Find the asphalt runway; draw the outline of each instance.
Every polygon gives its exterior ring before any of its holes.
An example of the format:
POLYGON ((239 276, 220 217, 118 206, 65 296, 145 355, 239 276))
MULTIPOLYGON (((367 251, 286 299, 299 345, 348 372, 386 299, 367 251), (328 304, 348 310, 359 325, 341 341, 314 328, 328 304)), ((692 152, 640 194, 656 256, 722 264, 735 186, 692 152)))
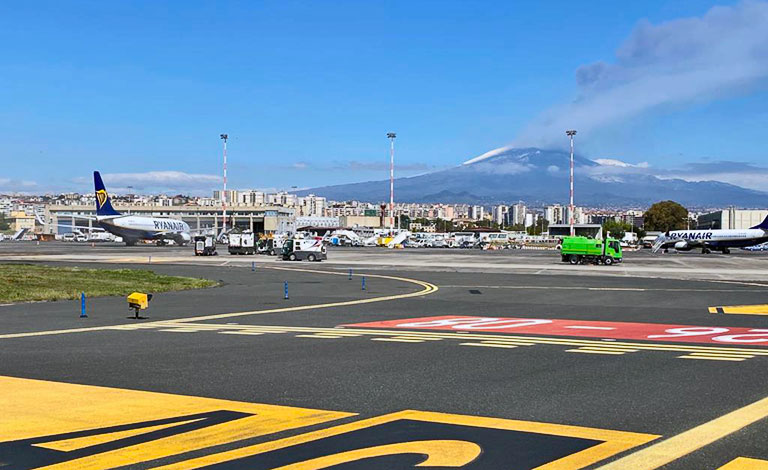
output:
MULTIPOLYGON (((720 313, 768 303, 768 283, 746 279, 672 279, 589 273, 467 272, 461 269, 351 269, 331 263, 273 263, 254 257, 218 257, 215 261, 191 258, 178 248, 157 249, 155 257, 186 255, 183 262, 107 262, 145 255, 150 246, 127 255, 116 247, 78 247, 80 263, 63 262, 56 254, 72 255, 73 248, 48 245, 54 263, 126 267, 221 280, 221 287, 156 295, 144 321, 131 320, 124 298, 89 299, 89 318, 79 319, 79 302, 30 303, 0 306, 0 457, 3 468, 212 468, 359 469, 438 468, 746 469, 768 464, 768 399, 768 314, 768 307, 749 307, 752 314, 720 313), (284 299, 284 282, 289 285, 289 299, 284 299)), ((20 248, 0 247, 4 261, 24 261, 20 248)), ((764 257, 748 253, 741 256, 760 263, 764 257)), ((491 254, 471 251, 480 263, 491 254)))

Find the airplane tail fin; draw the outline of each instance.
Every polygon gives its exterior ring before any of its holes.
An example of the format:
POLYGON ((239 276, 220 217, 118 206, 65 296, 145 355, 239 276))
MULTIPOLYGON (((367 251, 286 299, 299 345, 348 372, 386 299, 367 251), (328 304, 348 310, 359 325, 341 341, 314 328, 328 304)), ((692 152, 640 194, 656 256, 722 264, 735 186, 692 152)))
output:
POLYGON ((768 216, 766 216, 766 218, 759 224, 755 226, 751 227, 751 229, 757 229, 768 230, 768 216))
POLYGON ((94 179, 96 202, 96 212, 97 216, 110 216, 121 215, 112 207, 110 199, 99 172, 94 170, 94 179))

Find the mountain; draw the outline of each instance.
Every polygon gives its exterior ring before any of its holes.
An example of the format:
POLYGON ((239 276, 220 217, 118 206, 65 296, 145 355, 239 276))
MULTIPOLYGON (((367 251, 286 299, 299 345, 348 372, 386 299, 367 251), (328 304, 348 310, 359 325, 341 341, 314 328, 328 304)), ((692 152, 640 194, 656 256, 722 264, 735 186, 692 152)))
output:
MULTIPOLYGON (((509 148, 494 151, 472 159, 459 166, 426 174, 395 179, 395 200, 401 202, 469 203, 474 204, 511 203, 520 200, 532 204, 565 203, 569 196, 569 172, 570 158, 568 152, 533 148, 509 148)), ((690 182, 679 179, 664 179, 653 175, 646 166, 629 164, 613 159, 592 160, 576 155, 575 160, 575 204, 591 207, 645 205, 661 200, 671 199, 690 207, 723 207, 731 205, 746 207, 764 207, 768 201, 768 194, 717 181, 690 182)), ((389 197, 389 180, 381 180, 314 188, 298 192, 299 195, 315 194, 333 200, 358 200, 370 202, 386 201, 389 197)))

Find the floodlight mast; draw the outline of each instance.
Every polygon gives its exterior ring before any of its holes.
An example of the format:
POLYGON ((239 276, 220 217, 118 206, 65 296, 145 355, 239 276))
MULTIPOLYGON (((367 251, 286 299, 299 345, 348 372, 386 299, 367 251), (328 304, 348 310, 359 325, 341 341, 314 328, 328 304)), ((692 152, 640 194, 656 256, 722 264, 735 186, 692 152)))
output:
POLYGON ((390 217, 389 224, 390 233, 393 233, 394 229, 394 160, 394 142, 396 137, 396 133, 392 132, 388 132, 387 136, 390 140, 390 191, 389 214, 390 217))
POLYGON ((221 235, 222 236, 226 233, 227 219, 227 207, 226 203, 227 199, 227 146, 228 134, 220 134, 220 137, 223 141, 223 189, 221 197, 222 204, 223 210, 223 221, 221 235))
POLYGON ((570 192, 569 215, 570 236, 575 236, 574 215, 574 137, 578 131, 575 130, 567 130, 566 133, 570 140, 570 192))

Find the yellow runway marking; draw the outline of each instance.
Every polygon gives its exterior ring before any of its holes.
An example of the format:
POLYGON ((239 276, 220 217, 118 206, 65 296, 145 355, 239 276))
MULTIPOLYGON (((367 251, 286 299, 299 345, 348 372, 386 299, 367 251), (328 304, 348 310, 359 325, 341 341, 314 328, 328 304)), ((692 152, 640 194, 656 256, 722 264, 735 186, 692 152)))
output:
MULTIPOLYGON (((659 437, 655 435, 537 422, 458 415, 443 413, 407 410, 382 416, 367 419, 278 440, 227 451, 157 468, 153 470, 189 470, 236 460, 276 450, 283 449, 346 434, 384 424, 396 422, 400 420, 419 421, 477 428, 485 428, 570 437, 600 441, 601 443, 538 467, 537 470, 572 470, 585 467, 616 454, 649 442, 659 437)), ((295 470, 303 470, 328 468, 310 464, 306 461, 281 468, 295 470)), ((333 465, 350 461, 346 460, 330 461, 333 465)))
POLYGON ((639 351, 638 349, 630 348, 616 348, 596 346, 586 346, 579 348, 579 350, 590 351, 604 351, 626 353, 630 353, 639 351))
POLYGON ((604 350, 600 350, 578 349, 569 349, 565 352, 574 353, 596 354, 609 355, 621 355, 626 354, 623 352, 604 350))
MULTIPOLYGON (((415 292, 337 302, 259 310, 192 317, 158 322, 145 323, 140 327, 145 328, 160 324, 181 324, 191 322, 264 314, 290 312, 366 304, 424 296, 439 291, 438 286, 424 281, 401 277, 373 274, 354 274, 354 276, 364 276, 369 279, 382 279, 398 281, 415 284, 424 288, 415 292)), ((127 325, 115 325, 111 326, 93 327, 6 334, 0 335, 0 339, 20 338, 88 332, 116 329, 123 329, 127 325)), ((268 269, 330 275, 348 276, 348 273, 306 269, 275 267, 268 267, 268 269)))
POLYGON ((689 430, 638 451, 601 467, 596 470, 649 470, 656 469, 687 455, 703 447, 719 440, 739 430, 768 416, 768 397, 760 400, 693 428, 689 430))
POLYGON ((513 345, 499 344, 477 343, 459 343, 460 345, 465 346, 487 347, 494 348, 504 348, 511 349, 516 348, 519 346, 513 345))
POLYGON ((755 459, 751 458, 740 457, 736 459, 719 468, 718 470, 768 470, 768 461, 766 460, 755 459))
POLYGON ((768 304, 763 304, 759 305, 750 305, 728 306, 709 307, 709 313, 716 314, 726 314, 749 315, 768 315, 768 304))
POLYGON ((500 344, 504 345, 525 346, 532 346, 536 343, 530 342, 513 341, 497 340, 482 340, 481 343, 488 344, 500 344))
POLYGON ((100 443, 109 443, 114 445, 95 449, 78 458, 55 454, 58 459, 44 468, 48 470, 57 469, 99 470, 126 466, 292 429, 314 425, 355 415, 350 413, 238 402, 226 400, 63 383, 0 376, 0 420, 0 444, 12 441, 31 440, 30 449, 35 449, 34 443, 52 449, 70 447, 74 449, 100 443), (120 443, 125 433, 115 432, 115 426, 141 430, 132 434, 145 437, 138 442, 120 443), (159 420, 174 421, 173 426, 182 428, 168 434, 154 435, 159 420), (223 421, 212 419, 216 414, 227 413, 237 415, 223 421), (70 433, 82 433, 89 437, 82 440, 73 439, 70 433), (69 442, 60 437, 67 435, 69 442))
POLYGON ((141 428, 115 432, 62 440, 37 444, 33 446, 66 452, 80 449, 121 439, 172 427, 200 421, 204 418, 196 419, 169 423, 161 425, 144 427, 141 428))
POLYGON ((746 359, 733 358, 721 357, 709 357, 687 356, 679 356, 678 358, 684 359, 703 360, 717 361, 734 362, 741 362, 746 359))
POLYGON ((420 343, 424 342, 424 340, 418 339, 400 339, 396 338, 392 337, 394 338, 373 338, 370 340, 375 341, 392 342, 413 343, 420 343))
POLYGON ((265 334, 261 332, 236 331, 219 331, 218 333, 222 334, 241 335, 246 335, 259 336, 265 334))
POLYGON ((443 339, 439 338, 431 338, 415 336, 393 336, 393 338, 398 339, 416 340, 423 341, 440 341, 443 339))
POLYGON ((755 357, 754 355, 743 353, 724 353, 702 352, 693 352, 685 356, 679 356, 679 358, 686 359, 696 359, 739 362, 755 357))
POLYGON ((754 355, 745 353, 738 352, 730 353, 724 353, 702 352, 694 352, 689 355, 695 356, 699 356, 722 357, 732 357, 747 358, 751 358, 755 357, 754 355))
MULTIPOLYGON (((378 341, 384 340, 394 342, 421 342, 448 339, 458 340, 463 343, 476 342, 520 346, 529 346, 539 344, 577 347, 567 352, 598 353, 618 355, 643 351, 660 351, 685 353, 696 356, 724 356, 725 360, 748 359, 760 356, 768 356, 768 348, 747 348, 685 345, 681 344, 637 343, 552 337, 520 336, 510 336, 495 334, 484 334, 419 331, 372 329, 307 327, 245 325, 186 323, 169 322, 157 322, 156 327, 163 328, 199 329, 209 331, 225 330, 229 331, 280 332, 315 334, 337 336, 373 336, 378 341)), ((686 356, 678 357, 691 358, 686 356)))
POLYGON ((332 335, 326 335, 316 334, 314 335, 295 335, 295 337, 300 338, 310 338, 329 339, 337 339, 342 338, 342 336, 332 335))

